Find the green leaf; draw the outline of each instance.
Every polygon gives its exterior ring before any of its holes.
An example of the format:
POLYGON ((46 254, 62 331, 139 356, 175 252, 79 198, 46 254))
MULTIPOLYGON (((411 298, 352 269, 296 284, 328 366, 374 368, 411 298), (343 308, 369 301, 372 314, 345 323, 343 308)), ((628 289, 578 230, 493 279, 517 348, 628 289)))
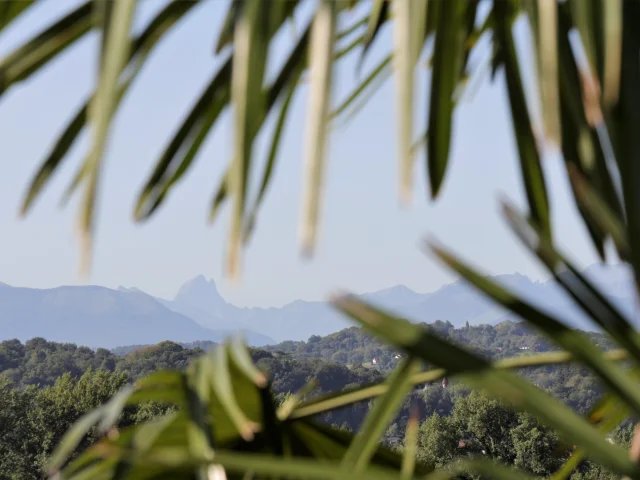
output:
POLYGON ((257 196, 249 213, 244 235, 245 241, 248 241, 252 234, 254 229, 258 211, 266 193, 272 177, 277 158, 279 146, 285 123, 291 102, 297 87, 297 80, 292 79, 289 85, 287 94, 282 104, 271 139, 271 143, 259 190, 257 196))
POLYGON ((189 450, 192 456, 203 458, 213 459, 214 440, 213 435, 213 428, 206 407, 207 398, 202 397, 197 385, 195 384, 200 374, 207 375, 211 373, 210 370, 206 370, 207 364, 203 361, 192 363, 186 375, 182 374, 182 390, 186 393, 187 403, 187 407, 186 411, 189 418, 189 422, 187 426, 187 437, 189 450))
POLYGON ((87 413, 74 423, 74 424, 64 435, 56 447, 48 462, 47 470, 50 472, 57 472, 71 455, 91 428, 97 424, 101 419, 104 413, 103 408, 98 408, 87 413))
POLYGON ((305 396, 309 395, 312 391, 318 387, 318 383, 316 379, 312 378, 296 392, 292 394, 281 404, 276 413, 278 420, 285 421, 289 419, 294 410, 303 400, 305 396))
POLYGON ((558 27, 557 16, 558 5, 556 0, 535 0, 537 18, 532 27, 538 30, 534 32, 537 42, 537 59, 540 95, 542 102, 543 119, 546 138, 554 145, 559 145, 561 137, 558 76, 557 32, 558 27))
POLYGON ((596 23, 595 19, 596 11, 596 2, 576 0, 569 0, 568 4, 570 8, 573 21, 576 28, 579 33, 590 68, 591 72, 597 72, 598 60, 596 41, 596 36, 593 27, 596 23))
POLYGON ((589 217, 602 233, 610 235, 621 258, 628 261, 630 257, 631 252, 626 230, 623 222, 609 207, 597 193, 594 189, 590 187, 582 175, 578 172, 577 168, 569 168, 569 176, 575 193, 576 199, 589 217))
POLYGON ((386 382, 389 387, 387 393, 378 399, 367 415, 364 421, 342 461, 343 468, 351 471, 362 472, 366 468, 379 444, 380 440, 388 426, 399 410, 406 396, 412 390, 411 375, 417 372, 420 368, 420 361, 411 357, 404 360, 391 375, 386 382))
POLYGON ((136 0, 115 0, 113 8, 109 31, 103 33, 106 37, 105 55, 95 96, 88 112, 93 129, 92 144, 89 155, 85 163, 85 174, 88 183, 86 188, 80 216, 80 228, 83 251, 83 266, 88 268, 88 260, 91 248, 95 205, 103 154, 106 147, 111 121, 118 99, 118 79, 127 62, 130 51, 130 40, 129 35, 136 3, 136 0))
POLYGON ((228 345, 229 358, 237 368, 259 388, 265 388, 268 383, 266 375, 261 371, 256 368, 244 342, 240 336, 235 336, 228 345))
POLYGON ((428 126, 427 156, 428 162, 428 172, 432 198, 437 198, 445 173, 449 157, 451 138, 453 112, 455 104, 454 92, 463 67, 463 63, 465 35, 465 26, 464 22, 466 2, 456 1, 449 1, 440 3, 438 14, 438 27, 436 31, 431 81, 428 126))
POLYGON ((371 86, 374 81, 386 80, 392 71, 390 68, 392 61, 392 57, 390 54, 378 64, 369 74, 342 103, 331 112, 329 116, 331 120, 335 119, 344 113, 355 101, 359 99, 366 90, 371 86))
POLYGON ((501 58, 504 65, 508 94, 513 124, 519 154, 521 171, 532 218, 540 225, 546 235, 551 236, 551 229, 548 198, 536 139, 530 119, 523 86, 513 37, 512 24, 515 14, 512 7, 511 2, 494 2, 494 14, 496 18, 496 40, 501 51, 501 58))
POLYGON ((640 471, 636 465, 630 461, 622 448, 610 444, 600 436, 597 430, 560 402, 519 377, 507 371, 495 368, 487 361, 438 337, 429 331, 405 320, 398 319, 382 312, 352 296, 345 296, 333 301, 338 308, 373 333, 396 347, 420 358, 427 362, 447 369, 448 373, 462 375, 462 380, 473 387, 485 389, 490 393, 516 408, 528 411, 553 428, 564 438, 582 446, 593 459, 623 474, 638 475, 640 471))
POLYGON ((310 41, 310 51, 309 62, 310 66, 309 103, 306 139, 304 177, 301 230, 301 241, 303 254, 311 255, 314 249, 321 197, 321 191, 327 144, 327 136, 333 72, 333 52, 337 19, 338 7, 335 0, 321 0, 314 17, 310 41))
POLYGON ((409 480, 413 478, 418 450, 419 417, 419 412, 416 408, 412 408, 409 419, 407 423, 404 446, 402 467, 401 470, 401 480, 409 480))
POLYGON ((17 18, 36 2, 34 0, 5 0, 0 6, 0 32, 13 21, 17 18))
POLYGON ((238 0, 232 0, 227 10, 223 24, 220 30, 215 48, 215 53, 220 54, 224 48, 232 43, 234 34, 234 27, 239 18, 242 8, 242 1, 238 0))
POLYGON ((228 343, 223 346, 218 346, 208 355, 202 361, 211 362, 210 382, 217 398, 220 402, 223 408, 225 413, 233 424, 242 438, 250 442, 254 437, 254 433, 258 430, 259 426, 248 419, 239 404, 234 392, 233 383, 230 373, 228 359, 230 354, 228 343))
POLYGON ((362 42, 363 48, 358 65, 358 69, 361 68, 367 53, 374 40, 383 24, 387 21, 389 8, 390 4, 390 0, 373 0, 372 3, 368 19, 367 31, 366 32, 362 42))
POLYGON ((253 141, 258 132, 259 122, 265 111, 265 98, 262 89, 269 44, 268 29, 268 18, 269 6, 261 0, 245 0, 234 33, 234 50, 231 89, 231 101, 234 111, 234 152, 229 178, 229 192, 233 200, 233 209, 229 236, 227 258, 227 271, 232 278, 236 278, 239 274, 242 237, 247 195, 247 186, 252 156, 253 141))
POLYGON ((150 401, 155 401, 163 403, 173 404, 181 407, 186 405, 187 400, 185 391, 182 389, 183 385, 182 373, 177 371, 164 370, 160 370, 137 380, 134 384, 134 390, 128 398, 128 404, 133 404, 150 401))
MULTIPOLYGON (((27 78, 42 67, 89 31, 92 26, 92 4, 93 0, 89 0, 12 52, 0 60, 0 96, 12 85, 27 78)), ((28 2, 19 1, 16 3, 25 3, 28 7, 28 2)), ((6 19, 10 20, 13 16, 9 15, 6 19)), ((14 6, 13 12, 17 12, 14 6)))
POLYGON ((640 176, 640 164, 637 160, 640 156, 640 137, 637 132, 640 124, 640 91, 637 87, 640 83, 640 65, 637 61, 637 56, 640 49, 640 31, 633 26, 640 20, 640 5, 633 2, 623 2, 623 42, 622 63, 624 67, 621 71, 620 96, 615 116, 617 126, 619 146, 616 150, 622 181, 625 209, 628 223, 627 227, 629 242, 632 247, 630 259, 635 274, 636 286, 640 291, 640 249, 632 246, 640 244, 640 191, 637 187, 637 183, 640 176))
POLYGON ((219 183, 212 201, 208 220, 212 223, 214 222, 225 200, 227 199, 228 193, 229 170, 227 169, 219 183))
POLYGON ((115 394, 108 402, 104 404, 104 413, 99 425, 99 430, 105 433, 112 427, 116 425, 123 410, 134 389, 132 385, 128 385, 115 394))
POLYGON ((393 66, 395 71, 398 144, 399 185, 400 199, 405 204, 409 204, 411 199, 414 157, 412 149, 413 137, 413 112, 416 52, 417 47, 414 30, 417 25, 414 16, 414 4, 424 3, 424 0, 393 0, 394 9, 393 28, 393 66))
POLYGON ((602 0, 603 17, 602 21, 604 25, 604 67, 603 90, 603 104, 606 109, 613 107, 617 102, 619 98, 621 67, 622 39, 622 0, 602 0))
POLYGON ((138 197, 135 213, 136 220, 147 219, 158 207, 168 192, 171 186, 177 182, 186 171, 194 157, 192 148, 187 149, 190 155, 181 158, 178 154, 190 142, 189 148, 196 144, 199 146, 203 140, 203 136, 211 127, 217 117, 230 98, 230 86, 232 66, 232 62, 230 58, 217 71, 163 152, 152 174, 147 181, 138 197))
POLYGON ((640 387, 630 374, 604 358, 598 349, 579 331, 572 329, 524 301, 501 287, 494 282, 476 272, 441 248, 431 248, 442 261, 480 291, 500 305, 516 314, 543 332, 552 340, 573 354, 575 358, 593 371, 610 389, 621 397, 635 412, 640 412, 640 387))

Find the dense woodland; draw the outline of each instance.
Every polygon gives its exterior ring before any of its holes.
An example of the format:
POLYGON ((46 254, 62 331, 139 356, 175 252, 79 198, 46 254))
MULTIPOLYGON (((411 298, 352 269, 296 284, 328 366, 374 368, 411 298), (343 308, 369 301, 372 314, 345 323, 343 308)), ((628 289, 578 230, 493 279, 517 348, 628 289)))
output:
MULTIPOLYGON (((82 414, 100 405, 122 386, 158 369, 182 369, 196 355, 213 346, 210 342, 184 345, 168 341, 152 346, 128 346, 109 351, 47 341, 37 337, 23 344, 17 340, 3 341, 0 345, 0 479, 27 479, 40 477, 47 459, 65 431, 82 414)), ((417 412, 421 422, 419 459, 429 465, 440 466, 457 457, 477 454, 488 455, 539 475, 550 475, 571 452, 571 446, 562 444, 554 433, 527 415, 513 412, 485 395, 450 381, 444 389, 441 382, 418 386, 408 397, 395 421, 386 432, 385 441, 391 448, 402 448, 404 432, 411 412, 417 412)), ((357 328, 350 328, 325 337, 312 337, 306 342, 284 342, 276 346, 250 350, 259 367, 269 372, 273 389, 280 401, 314 381, 315 386, 310 395, 332 392, 380 381, 399 360, 399 354, 357 328)), ((541 337, 518 323, 507 322, 494 326, 464 327, 456 330, 450 323, 438 322, 428 327, 493 359, 555 349, 541 337)), ((587 413, 603 391, 584 368, 569 366, 528 369, 522 373, 541 388, 546 389, 581 413, 587 413)), ((370 404, 365 402, 326 414, 320 421, 348 430, 358 430, 370 404)), ((123 426, 164 414, 171 406, 147 404, 127 410, 119 422, 123 426)), ((608 475, 586 461, 572 478, 607 479, 608 475)), ((628 444, 633 423, 627 422, 611 435, 612 441, 628 444)), ((611 345, 603 335, 588 333, 605 350, 611 345)), ((96 438, 93 432, 80 444, 79 452, 96 438)))

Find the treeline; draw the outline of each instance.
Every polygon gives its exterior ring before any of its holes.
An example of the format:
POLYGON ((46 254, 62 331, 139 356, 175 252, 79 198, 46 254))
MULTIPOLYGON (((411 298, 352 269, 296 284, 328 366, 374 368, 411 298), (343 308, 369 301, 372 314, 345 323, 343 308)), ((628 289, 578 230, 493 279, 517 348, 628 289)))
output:
MULTIPOLYGON (((37 338, 24 343, 14 340, 0 342, 0 479, 39 478, 54 447, 66 430, 84 413, 103 403, 124 385, 159 369, 184 369, 192 358, 212 346, 208 342, 185 346, 168 341, 152 346, 132 346, 110 351, 48 341, 37 338)), ((407 397, 398 415, 387 431, 384 440, 391 448, 401 448, 410 412, 417 412, 422 424, 420 431, 420 459, 435 466, 447 460, 484 451, 486 455, 517 465, 533 473, 551 472, 572 449, 560 443, 553 433, 527 416, 516 414, 480 394, 450 381, 445 389, 439 381, 429 385, 418 385, 407 397)), ((399 353, 382 345, 358 328, 351 328, 326 337, 311 337, 308 342, 288 342, 266 349, 249 349, 258 367, 268 372, 278 401, 314 382, 313 395, 342 390, 381 381, 398 359, 399 353), (357 362, 359 352, 368 362, 357 362)), ((516 323, 508 322, 495 326, 453 328, 450 324, 439 322, 429 326, 494 358, 515 353, 524 354, 551 349, 540 337, 516 323)), ((571 365, 529 369, 521 373, 541 388, 545 389, 581 413, 588 412, 602 392, 602 388, 586 370, 571 365)), ((362 402, 324 415, 318 420, 343 429, 357 431, 370 407, 371 402, 362 402)), ((119 422, 124 426, 166 413, 168 406, 147 404, 126 410, 119 422)), ((609 478, 592 465, 584 463, 579 473, 587 478, 609 478)), ((95 430, 80 444, 79 452, 96 439, 95 430)), ((592 338, 604 348, 609 348, 607 341, 599 335, 592 338)), ((613 440, 624 442, 626 430, 621 430, 613 440)))
MULTIPOLYGON (((375 337, 370 336, 361 328, 353 327, 322 337, 314 335, 306 341, 287 341, 264 348, 270 351, 278 351, 292 355, 297 358, 318 358, 343 364, 372 366, 384 370, 389 370, 397 364, 399 352, 375 337)), ((544 337, 521 322, 505 321, 493 326, 491 325, 465 326, 457 329, 449 322, 437 321, 431 324, 421 324, 447 339, 471 349, 476 353, 490 359, 508 358, 520 355, 557 350, 556 346, 552 344, 544 337)), ((582 332, 603 350, 613 349, 613 343, 604 335, 592 332, 582 332)))

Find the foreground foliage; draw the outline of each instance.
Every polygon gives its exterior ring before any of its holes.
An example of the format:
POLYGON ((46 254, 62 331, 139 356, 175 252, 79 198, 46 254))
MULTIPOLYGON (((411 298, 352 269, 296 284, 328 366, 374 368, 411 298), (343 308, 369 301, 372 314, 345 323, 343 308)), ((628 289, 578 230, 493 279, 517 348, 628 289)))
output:
MULTIPOLYGON (((212 218, 228 197, 232 207, 228 247, 228 272, 238 274, 242 246, 250 236, 259 206, 269 184, 290 99, 307 69, 310 101, 301 240, 304 252, 313 251, 321 197, 328 124, 331 119, 331 84, 337 60, 360 45, 363 57, 384 26, 391 26, 395 37, 388 57, 337 111, 342 112, 366 90, 370 79, 386 75, 392 65, 398 83, 399 166, 402 197, 409 197, 415 152, 426 139, 426 162, 432 197, 438 196, 448 167, 455 109, 461 88, 477 71, 471 61, 483 35, 490 45, 489 68, 504 75, 528 209, 524 216, 505 203, 504 214, 511 228, 594 323, 608 334, 623 351, 605 355, 585 336, 491 281, 444 249, 432 245, 429 250, 488 297, 523 318, 567 352, 492 362, 405 320, 390 315, 349 296, 335 298, 335 306, 403 354, 403 359, 383 384, 298 403, 296 396, 277 408, 265 376, 256 370, 246 349, 238 343, 221 346, 191 362, 185 372, 159 371, 119 391, 109 402, 85 415, 65 436, 48 467, 68 478, 193 478, 290 476, 309 478, 409 478, 429 470, 429 466, 415 460, 417 425, 409 421, 403 456, 379 446, 379 440, 414 384, 454 376, 475 389, 481 389, 518 411, 525 411, 557 434, 560 441, 577 446, 555 478, 566 478, 585 457, 617 475, 640 479, 639 459, 605 436, 628 414, 640 415, 640 387, 636 373, 640 341, 631 319, 624 317, 554 246, 550 207, 541 160, 555 144, 561 151, 578 208, 597 251, 605 258, 605 241, 610 241, 619 257, 630 264, 640 284, 640 203, 639 199, 640 51, 640 4, 634 0, 503 1, 483 2, 456 0, 339 1, 244 0, 231 3, 215 49, 229 54, 176 133, 142 190, 135 212, 138 220, 150 217, 189 167, 203 141, 226 107, 232 107, 234 134, 232 161, 212 200, 212 218), (556 399, 510 371, 511 367, 563 362, 573 359, 590 369, 609 391, 586 419, 556 399), (513 32, 514 22, 524 14, 532 28, 543 124, 541 129, 531 113, 513 32), (299 9, 310 5, 312 15, 271 80, 265 75, 274 37, 299 9), (357 434, 327 428, 310 417, 372 397, 377 399, 357 434), (414 145, 414 70, 425 54, 430 70, 427 133, 414 145), (248 177, 255 171, 254 141, 272 111, 279 117, 258 191, 250 202, 248 177), (114 431, 114 426, 124 409, 145 401, 172 404, 178 409, 162 418, 114 431), (70 463, 68 457, 91 429, 108 435, 70 463), (342 22, 354 8, 366 16, 343 29, 342 22), (631 359, 631 371, 614 362, 622 358, 631 359), (338 41, 349 43, 340 52, 338 41)), ((101 29, 100 71, 95 94, 73 119, 36 175, 23 205, 26 212, 86 124, 92 129, 91 148, 70 189, 84 188, 80 224, 86 246, 90 246, 94 208, 111 119, 120 101, 160 37, 199 2, 171 1, 138 37, 129 38, 136 0, 89 1, 0 61, 0 93, 33 74, 94 27, 101 29)), ((468 471, 495 478, 523 478, 509 467, 482 458, 452 464, 429 475, 437 479, 468 471)), ((0 29, 8 25, 33 5, 34 1, 6 1, 0 10, 0 29)))

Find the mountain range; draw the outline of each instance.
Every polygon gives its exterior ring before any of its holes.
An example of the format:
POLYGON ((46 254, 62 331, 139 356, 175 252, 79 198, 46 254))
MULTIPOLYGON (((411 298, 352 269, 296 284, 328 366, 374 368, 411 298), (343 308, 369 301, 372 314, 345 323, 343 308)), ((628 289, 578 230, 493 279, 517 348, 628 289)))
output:
MULTIPOLYGON (((330 307, 326 302, 297 300, 279 308, 237 307, 228 302, 219 294, 214 280, 199 275, 184 284, 173 299, 156 298, 136 288, 111 289, 97 286, 64 286, 51 289, 38 289, 15 287, 0 283, 0 340, 17 338, 23 341, 35 337, 96 347, 112 348, 121 345, 157 343, 164 340, 187 342, 205 340, 217 342, 234 332, 241 332, 249 344, 256 346, 271 344, 287 340, 306 340, 312 335, 326 335, 352 325, 350 321, 330 307)), ((483 297, 463 281, 458 280, 430 293, 419 293, 401 285, 361 295, 365 300, 412 320, 420 322, 448 321, 458 327, 466 324, 495 324, 507 319, 519 319, 483 297)), ((517 273, 491 277, 496 281, 570 324, 583 329, 594 328, 554 281, 537 282, 517 273)), ((635 320, 635 300, 632 273, 626 266, 596 264, 584 271, 624 313, 635 320)))

